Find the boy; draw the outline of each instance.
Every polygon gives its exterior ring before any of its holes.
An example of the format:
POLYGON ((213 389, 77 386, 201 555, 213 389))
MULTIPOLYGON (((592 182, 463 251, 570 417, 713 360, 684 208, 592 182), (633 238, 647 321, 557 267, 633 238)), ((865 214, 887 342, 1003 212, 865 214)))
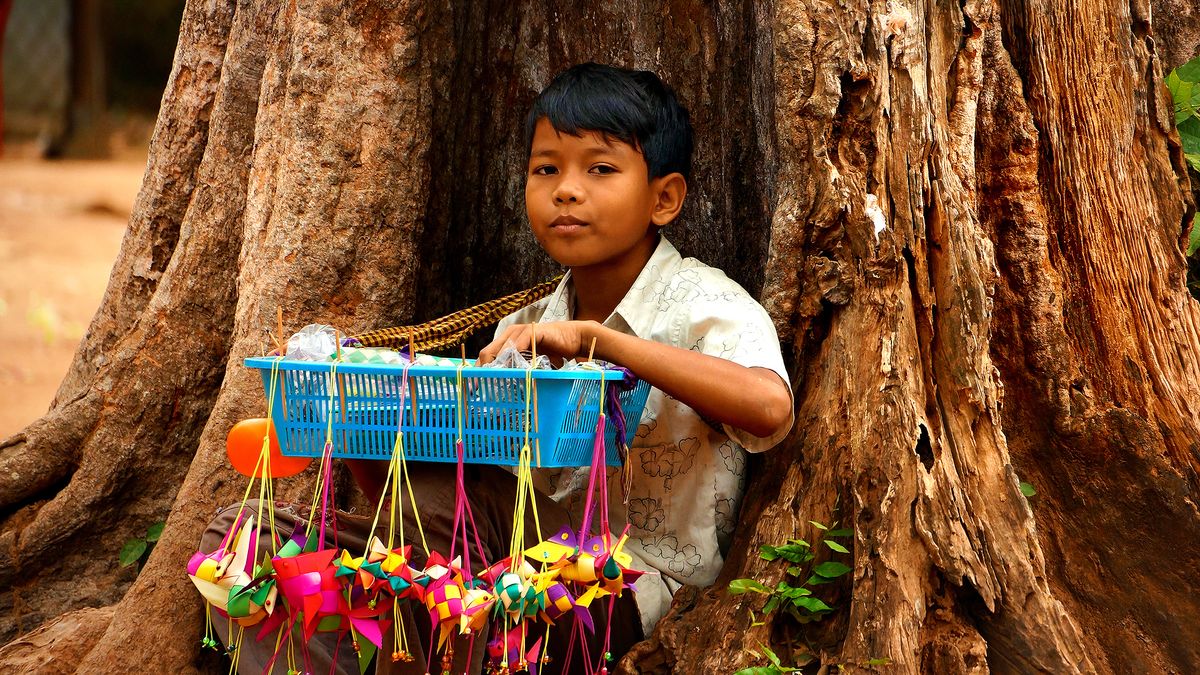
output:
MULTIPOLYGON (((494 341, 479 354, 480 363, 489 363, 510 340, 518 349, 529 349, 535 322, 538 352, 565 359, 587 356, 594 337, 595 357, 623 365, 653 385, 628 458, 633 468, 627 509, 618 490, 612 490, 610 511, 616 530, 627 517, 632 526, 626 548, 638 569, 659 572, 640 577, 635 595, 624 594, 613 611, 611 651, 614 661, 650 631, 669 606, 672 593, 684 584, 710 585, 719 573, 741 497, 745 449, 760 451, 775 445, 792 427, 792 400, 773 325, 763 309, 739 286, 718 270, 681 256, 658 232, 678 216, 686 196, 693 136, 688 117, 671 91, 654 74, 586 63, 563 72, 540 94, 526 121, 528 161, 526 203, 532 231, 549 255, 570 270, 553 295, 501 320, 494 341)), ((465 478, 488 560, 506 556, 511 528, 515 477, 495 467, 467 465, 465 478)), ((411 463, 410 476, 431 550, 448 551, 454 511, 454 475, 444 465, 411 463)), ((568 524, 579 527, 588 468, 540 471, 538 509, 544 534, 568 524)), ((357 672, 353 652, 338 647, 327 633, 309 643, 310 672, 357 672)), ((428 672, 421 649, 429 635, 411 635, 415 662, 388 659, 394 648, 386 643, 377 660, 377 672, 428 672)), ((340 546, 360 548, 369 537, 369 517, 338 514, 340 546)), ((347 462, 365 495, 379 499, 385 473, 379 462, 347 462)), ((272 651, 247 638, 239 662, 241 673, 261 672, 272 651)), ((209 527, 200 550, 213 550, 232 524, 237 506, 225 510, 209 527)), ((560 622, 549 642, 554 660, 541 673, 561 670, 570 622, 560 622)), ((275 508, 277 528, 286 534, 304 509, 275 508)), ((463 672, 467 655, 460 648, 453 672, 463 672)), ((482 657, 482 639, 472 660, 476 669, 482 657)))
MULTIPOLYGON (((480 353, 480 362, 489 362, 510 340, 518 349, 529 349, 535 322, 538 352, 566 359, 586 357, 595 339, 595 357, 623 365, 653 386, 628 459, 633 466, 626 514, 618 494, 610 507, 615 523, 628 518, 632 528, 626 550, 635 556, 635 567, 661 572, 638 580, 636 598, 645 636, 669 607, 671 594, 683 584, 711 585, 721 568, 743 488, 744 449, 762 452, 779 442, 791 429, 794 407, 774 328, 769 316, 742 288, 718 270, 681 256, 659 233, 679 215, 686 195, 693 136, 687 115, 670 90, 652 73, 584 63, 560 74, 539 96, 527 118, 528 164, 525 202, 531 227, 542 248, 569 271, 554 294, 500 321, 495 340, 480 353)), ((579 497, 586 486, 587 468, 540 472, 541 488, 579 519, 579 497)))

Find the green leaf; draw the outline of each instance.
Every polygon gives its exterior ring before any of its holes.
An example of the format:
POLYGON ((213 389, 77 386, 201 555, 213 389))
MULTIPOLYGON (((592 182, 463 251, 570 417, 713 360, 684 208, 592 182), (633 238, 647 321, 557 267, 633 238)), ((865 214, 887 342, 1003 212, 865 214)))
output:
POLYGON ((1185 153, 1185 159, 1194 170, 1200 172, 1200 153, 1193 153, 1191 154, 1185 153))
POLYGON ((165 526, 165 522, 157 522, 148 527, 146 533, 145 541, 150 542, 157 542, 161 536, 162 533, 165 526))
POLYGON ((884 657, 874 658, 870 659, 867 663, 868 667, 869 666, 889 665, 891 663, 890 658, 884 657))
POLYGON ((746 578, 734 579, 729 583, 728 590, 731 595, 740 595, 752 591, 764 594, 768 594, 772 591, 766 586, 757 580, 746 578))
POLYGON ((808 580, 806 580, 805 585, 817 585, 831 583, 831 579, 827 578, 815 574, 810 576, 808 580))
POLYGON ((1178 123, 1177 127, 1183 148, 1185 154, 1200 154, 1200 117, 1192 117, 1178 123))
POLYGON ((817 574, 828 579, 833 579, 845 574, 851 570, 851 568, 842 563, 834 561, 827 561, 815 567, 813 571, 817 574))
POLYGON ((818 528, 822 530, 828 530, 829 528, 821 523, 818 522, 813 520, 808 521, 818 528))
POLYGON ((831 530, 826 533, 826 537, 849 537, 853 535, 853 529, 837 529, 835 530, 831 530))
POLYGON ((119 553, 119 561, 122 566, 128 566, 137 563, 145 551, 148 543, 142 539, 131 539, 125 543, 119 553))
POLYGON ((831 549, 840 553, 849 553, 848 549, 839 543, 826 539, 823 543, 831 549))
POLYGON ((781 546, 763 546, 763 551, 760 555, 767 560, 775 560, 780 557, 789 562, 798 563, 812 561, 812 550, 808 542, 802 539, 796 539, 796 543, 789 544, 785 544, 781 546), (768 552, 766 548, 770 548, 770 554, 773 557, 767 557, 768 552))
POLYGON ((765 615, 777 609, 781 601, 781 596, 776 595, 772 595, 764 606, 762 611, 765 615))
POLYGON ((1172 70, 1165 79, 1165 83, 1174 97, 1182 83, 1182 80, 1177 70, 1172 70))
POLYGON ((1181 122, 1196 114, 1195 98, 1197 91, 1196 82, 1180 81, 1178 77, 1168 76, 1167 85, 1172 94, 1175 111, 1175 121, 1177 125, 1181 122))
POLYGON ((778 668, 782 668, 782 666, 779 658, 774 651, 764 644, 760 644, 760 646, 771 663, 778 668))
POLYGON ((764 545, 760 547, 760 556, 761 558, 769 561, 777 559, 779 556, 775 546, 764 545))
MULTIPOLYGON (((1188 256, 1193 256, 1200 247, 1200 212, 1194 217, 1189 237, 1189 241, 1187 251, 1188 256)), ((1196 158, 1200 161, 1200 155, 1196 158)))
POLYGON ((825 612, 832 611, 833 608, 829 606, 818 598, 812 597, 805 597, 794 600, 793 603, 812 612, 825 612))
POLYGON ((1180 66, 1173 72, 1178 74, 1179 79, 1188 82, 1200 82, 1200 56, 1180 66))
POLYGON ((803 586, 795 587, 789 585, 784 582, 782 582, 776 587, 775 592, 780 594, 789 599, 811 595, 811 591, 803 586))
POLYGON ((1028 498, 1037 495, 1035 488, 1030 483, 1026 482, 1020 482, 1019 487, 1020 490, 1023 495, 1028 498))
POLYGON ((791 576, 797 576, 801 575, 803 571, 801 567, 797 566, 789 566, 786 571, 787 574, 791 576))
POLYGON ((735 675, 780 675, 782 671, 780 669, 773 666, 753 666, 736 671, 735 675))

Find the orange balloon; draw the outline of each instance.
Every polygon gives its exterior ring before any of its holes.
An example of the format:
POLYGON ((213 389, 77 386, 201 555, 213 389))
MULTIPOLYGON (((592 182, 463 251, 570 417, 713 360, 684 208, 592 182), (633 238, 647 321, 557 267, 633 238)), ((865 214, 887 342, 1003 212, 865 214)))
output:
POLYGON ((270 421, 264 418, 251 418, 239 422, 232 427, 227 437, 226 449, 229 461, 238 472, 249 477, 261 477, 262 468, 256 476, 255 470, 261 452, 264 435, 269 433, 270 442, 269 447, 270 460, 268 478, 280 478, 296 475, 308 467, 313 458, 305 457, 284 456, 281 451, 273 425, 270 421))

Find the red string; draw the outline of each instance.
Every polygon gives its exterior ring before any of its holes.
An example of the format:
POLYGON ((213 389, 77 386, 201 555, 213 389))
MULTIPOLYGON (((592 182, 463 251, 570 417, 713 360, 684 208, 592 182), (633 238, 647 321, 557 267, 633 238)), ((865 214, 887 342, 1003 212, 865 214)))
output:
POLYGON ((328 500, 332 479, 332 442, 327 442, 323 453, 321 469, 324 484, 322 490, 321 509, 318 515, 320 519, 319 534, 318 545, 323 548, 326 544, 325 533, 328 514, 328 500))
POLYGON ((457 461, 456 472, 456 500, 454 521, 449 556, 450 560, 454 559, 459 537, 461 537, 463 552, 463 570, 468 580, 472 578, 469 546, 468 523, 474 539, 478 555, 485 570, 489 565, 474 517, 466 491, 465 479, 464 450, 461 439, 456 442, 457 461))
MULTIPOLYGON (((605 417, 602 411, 598 416, 597 430, 594 442, 588 489, 583 519, 579 535, 579 544, 582 545, 586 540, 591 528, 595 497, 597 476, 605 471, 604 435, 605 417)), ((607 524, 607 500, 601 506, 603 524, 607 524)), ((604 494, 607 495, 607 477, 605 474, 604 483, 604 494)))

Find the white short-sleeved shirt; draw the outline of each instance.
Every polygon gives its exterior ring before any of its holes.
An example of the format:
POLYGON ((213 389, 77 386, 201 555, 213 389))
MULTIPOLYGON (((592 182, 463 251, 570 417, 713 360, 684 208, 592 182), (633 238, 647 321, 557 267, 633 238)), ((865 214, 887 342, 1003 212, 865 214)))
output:
MULTIPOLYGON (((629 454, 632 471, 627 507, 620 493, 620 469, 609 467, 610 517, 617 534, 626 518, 631 526, 626 549, 634 558, 634 567, 650 572, 636 582, 636 597, 646 636, 669 607, 672 595, 680 586, 713 584, 722 567, 744 489, 745 451, 759 452, 774 446, 791 430, 791 422, 771 438, 760 438, 726 425, 715 429, 691 408, 652 387, 629 454)), ((715 356, 746 366, 767 368, 788 382, 774 325, 766 312, 743 288, 720 271, 691 258, 683 258, 665 238, 661 238, 653 254, 621 302, 603 324, 607 327, 637 337, 715 356)), ((536 487, 567 507, 578 523, 583 513, 589 467, 535 470, 536 487)), ((502 319, 496 335, 512 324, 570 320, 574 312, 574 288, 569 271, 553 294, 502 319)))

